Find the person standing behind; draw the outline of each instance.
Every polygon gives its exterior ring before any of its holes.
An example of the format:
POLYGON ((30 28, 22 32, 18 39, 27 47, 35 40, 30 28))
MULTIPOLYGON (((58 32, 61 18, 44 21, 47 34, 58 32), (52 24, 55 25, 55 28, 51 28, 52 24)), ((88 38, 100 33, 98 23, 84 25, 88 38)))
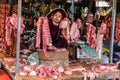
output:
MULTIPOLYGON (((47 14, 47 16, 49 20, 49 27, 52 40, 53 47, 54 45, 56 48, 54 48, 58 51, 62 51, 63 49, 63 51, 67 49, 68 47, 68 41, 64 38, 66 37, 63 37, 62 33, 62 29, 60 27, 60 22, 65 18, 67 18, 67 14, 64 9, 60 8, 57 8, 53 10, 47 14), (61 48, 62 49, 56 49, 57 48, 61 48)), ((65 24, 63 23, 62 23, 63 25, 65 24)), ((65 28, 67 26, 66 24, 65 28)))

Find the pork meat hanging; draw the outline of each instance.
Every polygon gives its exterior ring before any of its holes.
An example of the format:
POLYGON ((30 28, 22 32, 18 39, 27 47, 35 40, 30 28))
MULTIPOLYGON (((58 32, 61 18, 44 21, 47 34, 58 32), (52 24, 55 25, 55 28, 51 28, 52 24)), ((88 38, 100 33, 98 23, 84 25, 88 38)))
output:
POLYGON ((79 30, 82 26, 82 22, 78 17, 77 21, 72 23, 70 31, 70 38, 72 42, 74 42, 78 41, 80 37, 80 33, 79 30))
MULTIPOLYGON (((5 35, 6 33, 5 38, 5 39, 7 46, 10 46, 11 47, 10 52, 10 54, 15 54, 16 49, 15 45, 16 47, 16 42, 17 38, 16 40, 17 36, 18 22, 17 24, 18 19, 16 14, 11 15, 13 16, 7 17, 6 18, 6 24, 5 28, 6 32, 5 35)), ((23 23, 24 18, 22 16, 21 19, 21 28, 20 33, 22 34, 25 27, 25 25, 23 23)))
POLYGON ((42 42, 42 46, 45 56, 47 56, 46 52, 47 46, 52 46, 52 40, 51 40, 50 30, 49 31, 48 18, 47 17, 41 17, 38 19, 38 22, 37 22, 36 46, 37 48, 40 48, 40 46, 42 42), (41 42, 41 40, 43 41, 41 42), (41 36, 42 35, 42 37, 41 36), (41 38, 42 38, 42 39, 41 38))
POLYGON ((67 41, 69 44, 70 38, 70 34, 69 36, 70 32, 70 21, 66 16, 60 23, 60 27, 59 25, 60 29, 62 29, 61 35, 62 33, 62 35, 67 41))
POLYGON ((87 43, 90 47, 91 45, 91 48, 96 48, 96 39, 97 41, 96 34, 96 27, 91 24, 88 24, 86 28, 86 37, 87 43))

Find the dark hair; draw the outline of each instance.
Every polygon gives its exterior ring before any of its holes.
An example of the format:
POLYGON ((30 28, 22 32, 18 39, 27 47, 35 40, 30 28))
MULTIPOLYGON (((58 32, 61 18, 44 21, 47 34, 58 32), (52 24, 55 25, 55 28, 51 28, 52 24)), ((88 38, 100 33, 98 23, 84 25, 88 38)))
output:
POLYGON ((68 16, 66 12, 63 8, 56 8, 54 9, 47 14, 47 17, 50 18, 52 16, 50 15, 54 15, 56 12, 60 12, 62 14, 63 18, 68 16))
POLYGON ((62 20, 63 18, 63 16, 61 11, 58 11, 54 12, 50 15, 53 16, 58 12, 60 12, 62 16, 62 20))

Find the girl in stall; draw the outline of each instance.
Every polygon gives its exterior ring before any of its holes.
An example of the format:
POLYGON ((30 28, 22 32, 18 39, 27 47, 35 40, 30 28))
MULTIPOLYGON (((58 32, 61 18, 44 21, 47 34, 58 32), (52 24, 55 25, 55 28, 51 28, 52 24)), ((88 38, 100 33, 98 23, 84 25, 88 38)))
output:
POLYGON ((57 52, 64 51, 68 48, 69 38, 69 34, 70 22, 68 18, 67 19, 67 14, 64 9, 60 8, 57 8, 53 10, 47 14, 48 20, 49 18, 49 27, 52 40, 52 42, 53 46, 56 46, 54 47, 48 47, 48 49, 52 50, 52 49, 56 51, 57 52))

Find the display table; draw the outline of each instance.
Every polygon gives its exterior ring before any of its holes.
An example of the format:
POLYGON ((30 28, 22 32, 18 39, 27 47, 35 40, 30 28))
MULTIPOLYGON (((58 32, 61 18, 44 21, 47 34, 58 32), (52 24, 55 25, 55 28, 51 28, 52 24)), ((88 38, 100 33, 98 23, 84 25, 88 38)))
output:
MULTIPOLYGON (((12 79, 13 80, 53 80, 55 79, 49 78, 51 77, 42 78, 38 76, 25 76, 17 74, 15 75, 9 72, 10 71, 6 69, 5 65, 2 64, 3 69, 5 69, 12 79)), ((108 76, 111 75, 112 80, 116 80, 116 78, 120 80, 120 70, 115 70, 117 71, 110 71, 103 73, 96 73, 99 75, 95 77, 95 80, 98 80, 99 77, 100 78, 103 78, 101 79, 99 79, 100 80, 102 80, 104 78, 104 80, 108 79, 108 76), (116 76, 117 75, 119 76, 116 76)), ((77 71, 74 71, 72 75, 66 75, 63 73, 61 73, 61 77, 60 77, 56 79, 55 80, 69 80, 70 78, 70 80, 73 79, 73 80, 77 78, 79 79, 83 79, 84 77, 84 75, 81 75, 83 74, 77 71)), ((84 64, 80 63, 77 59, 76 61, 71 61, 70 65, 68 66, 78 66, 76 65, 81 66, 83 65, 86 70, 90 70, 92 66, 93 65, 95 64, 84 64)), ((2 62, 4 62, 3 60, 2 62)))
MULTIPOLYGON (((109 71, 105 73, 98 73, 98 77, 96 77, 96 79, 100 77, 104 78, 101 76, 106 76, 107 79, 107 76, 112 75, 112 80, 116 80, 117 77, 119 80, 120 80, 120 70, 116 71, 109 71), (116 78, 116 74, 119 74, 118 78, 117 76, 116 78)), ((55 79, 47 78, 41 78, 38 76, 22 76, 18 74, 16 74, 16 80, 53 80, 55 79)), ((66 80, 71 79, 80 78, 84 78, 84 76, 78 72, 73 72, 73 74, 72 75, 68 75, 62 74, 62 77, 60 77, 54 80, 64 80, 68 79, 66 80)))
MULTIPOLYGON (((53 80, 55 79, 49 78, 41 78, 38 76, 22 76, 18 74, 16 74, 16 80, 53 80)), ((83 78, 83 75, 78 72, 74 72, 73 75, 67 76, 69 75, 62 74, 62 77, 60 77, 56 79, 55 80, 64 80, 74 78, 83 78)))

